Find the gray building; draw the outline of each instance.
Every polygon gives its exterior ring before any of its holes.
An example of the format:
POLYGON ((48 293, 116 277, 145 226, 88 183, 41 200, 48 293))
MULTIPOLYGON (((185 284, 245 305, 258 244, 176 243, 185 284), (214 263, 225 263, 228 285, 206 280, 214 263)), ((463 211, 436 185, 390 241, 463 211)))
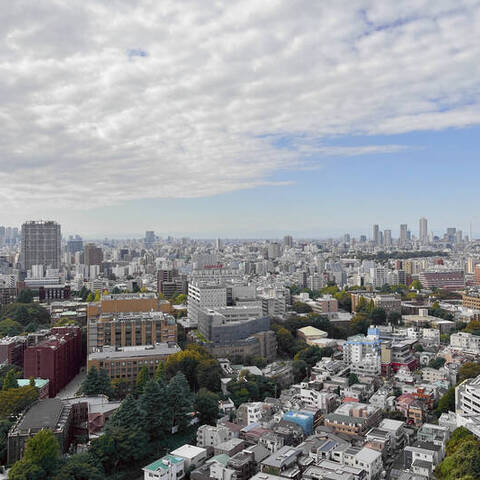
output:
POLYGON ((72 405, 64 404, 60 399, 50 398, 38 402, 32 405, 17 421, 10 430, 8 434, 8 443, 7 464, 10 465, 23 457, 26 441, 41 430, 45 429, 49 429, 57 439, 62 453, 66 452, 70 444, 71 437, 70 432, 70 428, 72 421, 72 405))
POLYGON ((34 265, 42 265, 46 268, 48 267, 59 270, 61 262, 61 228, 59 224, 53 221, 30 221, 23 224, 21 232, 22 239, 21 244, 21 262, 24 270, 29 270, 34 265))

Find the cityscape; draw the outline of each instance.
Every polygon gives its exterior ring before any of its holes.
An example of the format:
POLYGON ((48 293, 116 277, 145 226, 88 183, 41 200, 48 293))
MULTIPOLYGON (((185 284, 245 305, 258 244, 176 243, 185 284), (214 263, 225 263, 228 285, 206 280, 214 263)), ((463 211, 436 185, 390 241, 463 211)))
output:
POLYGON ((181 0, 39 1, 17 0, 2 4, 0 40, 0 480, 480 480, 480 214, 478 210, 480 167, 480 0, 181 0))
POLYGON ((2 461, 10 478, 30 478, 30 470, 43 472, 44 478, 140 478, 240 480, 320 479, 443 478, 450 468, 475 472, 475 456, 465 458, 462 445, 477 447, 480 382, 480 241, 454 227, 446 227, 443 235, 433 235, 424 216, 413 229, 401 223, 398 237, 374 224, 370 234, 321 240, 300 240, 288 234, 279 239, 237 240, 227 239, 203 240, 159 235, 151 229, 139 239, 84 241, 80 234, 63 237, 61 224, 52 220, 30 220, 17 227, 0 226, 0 350, 2 437, 2 461), (34 460, 35 448, 43 453, 34 460))

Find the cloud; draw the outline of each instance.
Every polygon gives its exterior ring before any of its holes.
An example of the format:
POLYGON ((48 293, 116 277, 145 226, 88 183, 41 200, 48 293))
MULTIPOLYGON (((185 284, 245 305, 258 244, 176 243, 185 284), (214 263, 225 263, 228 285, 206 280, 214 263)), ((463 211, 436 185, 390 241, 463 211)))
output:
POLYGON ((1 194, 11 208, 27 212, 48 208, 88 208, 121 203, 133 199, 167 197, 201 197, 265 185, 283 185, 270 179, 279 170, 305 167, 314 158, 388 153, 402 150, 402 145, 335 146, 335 139, 350 135, 373 135, 467 126, 480 123, 480 1, 470 0, 358 0, 311 1, 249 0, 209 2, 204 0, 122 1, 99 2, 88 0, 80 2, 14 1, 0 19, 0 169, 1 194), (291 139, 286 146, 278 143, 278 138, 291 139))

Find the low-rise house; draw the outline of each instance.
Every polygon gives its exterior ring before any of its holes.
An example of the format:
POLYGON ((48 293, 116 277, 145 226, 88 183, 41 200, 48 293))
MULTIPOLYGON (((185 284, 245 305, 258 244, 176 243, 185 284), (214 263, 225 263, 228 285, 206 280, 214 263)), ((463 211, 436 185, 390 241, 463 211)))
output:
POLYGON ((316 465, 308 467, 303 474, 303 478, 309 480, 365 480, 367 477, 367 472, 361 468, 339 464, 329 460, 323 460, 316 465))
POLYGON ((265 459, 260 464, 260 468, 262 472, 281 476, 292 479, 300 479, 301 475, 301 471, 297 464, 302 451, 299 449, 288 446, 284 446, 276 452, 265 459))
POLYGON ((331 427, 336 433, 344 433, 350 435, 363 435, 372 427, 378 425, 381 419, 381 410, 370 405, 359 403, 345 403, 336 409, 334 413, 328 414, 325 417, 324 425, 331 427))
POLYGON ((192 467, 197 467, 203 464, 207 458, 207 450, 193 445, 186 444, 182 446, 171 452, 172 455, 176 457, 182 457, 185 461, 185 469, 188 469, 192 467))
POLYGON ((247 445, 245 441, 238 438, 233 438, 231 439, 216 445, 214 449, 214 455, 226 454, 230 457, 243 450, 247 445))
POLYGON ((345 451, 343 461, 345 465, 361 468, 367 472, 367 480, 373 480, 379 478, 380 475, 383 468, 382 456, 380 452, 366 447, 362 448, 352 447, 345 451))
POLYGON ((144 480, 180 480, 184 478, 185 474, 185 461, 183 458, 173 455, 167 455, 151 463, 142 469, 144 472, 144 480))
POLYGON ((443 453, 441 447, 430 442, 417 442, 412 445, 405 447, 404 452, 404 468, 408 469, 415 474, 427 478, 431 478, 435 466, 439 464, 443 457, 443 453))

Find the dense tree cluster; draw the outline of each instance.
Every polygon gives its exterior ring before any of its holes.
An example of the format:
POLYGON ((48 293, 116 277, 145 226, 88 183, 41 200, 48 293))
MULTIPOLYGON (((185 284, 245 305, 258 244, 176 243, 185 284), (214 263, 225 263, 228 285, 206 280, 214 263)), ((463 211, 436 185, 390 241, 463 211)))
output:
MULTIPOLYGON (((58 480, 79 479, 131 478, 131 470, 158 456, 165 454, 174 431, 181 434, 187 430, 196 406, 199 410, 199 416, 202 421, 215 422, 218 415, 218 397, 213 393, 203 389, 195 396, 191 391, 184 375, 179 371, 167 384, 161 379, 147 379, 138 398, 128 395, 107 422, 102 436, 92 441, 91 446, 87 453, 77 454, 67 458, 58 458, 58 442, 49 430, 42 431, 28 441, 24 457, 13 465, 9 478, 16 480, 37 479, 35 480, 52 479, 58 480)), ((95 375, 91 369, 88 374, 95 380, 95 375)), ((0 435, 3 430, 0 423, 0 435)), ((97 372, 97 380, 101 375, 97 372)))
POLYGON ((480 478, 480 441, 464 427, 460 427, 453 432, 446 446, 446 456, 443 461, 439 464, 435 470, 435 477, 441 480, 471 480, 480 478))
POLYGON ((82 384, 81 389, 81 393, 88 396, 101 395, 105 395, 108 397, 113 397, 113 389, 109 377, 107 373, 104 369, 97 370, 96 366, 92 366, 89 370, 86 377, 82 384))
POLYGON ((230 381, 227 386, 229 396, 237 407, 243 403, 253 401, 262 401, 267 397, 272 397, 277 398, 281 391, 280 385, 275 380, 267 378, 263 376, 257 376, 246 373, 244 375, 240 375, 240 379, 230 381))
POLYGON ((12 303, 5 307, 0 314, 0 336, 14 336, 26 332, 31 332, 35 331, 40 327, 50 325, 50 313, 43 307, 34 303, 12 303))

